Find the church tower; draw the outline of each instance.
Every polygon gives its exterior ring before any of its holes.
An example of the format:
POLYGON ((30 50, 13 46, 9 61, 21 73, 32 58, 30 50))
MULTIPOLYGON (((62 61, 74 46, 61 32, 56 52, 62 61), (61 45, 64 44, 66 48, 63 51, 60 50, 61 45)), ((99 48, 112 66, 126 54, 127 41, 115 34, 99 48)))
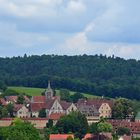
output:
POLYGON ((48 87, 45 91, 45 94, 46 100, 49 100, 53 98, 53 91, 50 84, 50 81, 48 81, 48 87))

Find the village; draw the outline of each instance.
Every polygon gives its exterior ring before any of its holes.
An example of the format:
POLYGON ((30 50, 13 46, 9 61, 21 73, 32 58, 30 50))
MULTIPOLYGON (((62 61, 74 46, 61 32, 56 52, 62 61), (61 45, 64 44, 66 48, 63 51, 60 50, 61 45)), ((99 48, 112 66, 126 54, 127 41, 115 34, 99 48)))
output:
MULTIPOLYGON (((65 100, 61 100, 59 96, 54 96, 53 90, 51 86, 50 82, 48 82, 48 87, 45 91, 45 94, 40 96, 32 96, 30 99, 28 96, 24 95, 24 103, 22 104, 17 102, 18 98, 18 96, 5 96, 4 98, 0 98, 0 102, 2 107, 9 105, 7 104, 12 104, 14 108, 13 111, 13 117, 1 117, 0 122, 0 127, 5 127, 10 126, 14 118, 20 118, 24 121, 27 121, 34 125, 35 127, 36 128, 40 130, 45 128, 47 123, 51 120, 53 121, 54 126, 57 122, 62 116, 70 114, 72 112, 79 112, 85 115, 89 126, 90 125, 91 125, 98 122, 103 118, 105 118, 107 122, 111 124, 114 132, 120 127, 129 128, 131 134, 127 136, 127 135, 120 136, 119 140, 131 140, 133 136, 135 138, 140 137, 140 117, 137 116, 134 121, 131 121, 131 116, 130 116, 126 119, 122 119, 118 120, 112 118, 112 109, 114 105, 114 104, 113 100, 103 98, 87 99, 79 99, 76 103, 64 101, 65 100)), ((69 134, 50 134, 50 140, 56 140, 59 136, 59 140, 63 140, 68 138, 69 134)), ((89 133, 85 135, 83 139, 94 139, 94 134, 89 133)), ((111 134, 111 133, 108 132, 103 134, 106 138, 111 139, 113 138, 111 134)), ((75 135, 70 135, 73 139, 75 135)))

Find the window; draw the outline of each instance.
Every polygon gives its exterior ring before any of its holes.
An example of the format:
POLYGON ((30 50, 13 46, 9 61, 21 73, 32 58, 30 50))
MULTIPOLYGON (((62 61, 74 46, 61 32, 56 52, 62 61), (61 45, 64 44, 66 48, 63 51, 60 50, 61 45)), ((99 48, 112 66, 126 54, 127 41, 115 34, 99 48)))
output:
POLYGON ((22 111, 19 111, 19 114, 22 114, 22 111))

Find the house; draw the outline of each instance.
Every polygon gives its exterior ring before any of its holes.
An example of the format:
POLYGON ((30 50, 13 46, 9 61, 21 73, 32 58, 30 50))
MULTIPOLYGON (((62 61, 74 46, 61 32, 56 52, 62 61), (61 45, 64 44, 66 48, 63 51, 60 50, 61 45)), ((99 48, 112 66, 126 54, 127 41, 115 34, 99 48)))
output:
POLYGON ((8 105, 7 104, 4 98, 0 98, 0 105, 4 106, 8 105))
POLYGON ((128 136, 124 135, 125 136, 121 136, 118 140, 132 140, 132 136, 128 136))
POLYGON ((106 121, 110 123, 111 125, 112 123, 113 129, 113 131, 116 132, 119 127, 126 127, 130 129, 131 133, 133 136, 134 137, 140 137, 140 123, 138 122, 133 122, 126 120, 110 120, 106 121))
POLYGON ((50 136, 49 140, 68 140, 66 139, 70 137, 74 139, 74 135, 72 134, 50 134, 50 136))
MULTIPOLYGON (((14 95, 15 96, 6 96, 5 98, 7 103, 17 103, 18 96, 14 95)), ((30 103, 30 99, 26 96, 24 96, 24 99, 26 103, 30 103)))
POLYGON ((14 104, 14 115, 19 118, 29 118, 30 117, 30 113, 28 108, 24 105, 20 104, 14 104))
POLYGON ((52 114, 55 113, 65 114, 69 114, 71 111, 75 111, 77 110, 77 106, 76 108, 75 104, 64 101, 61 101, 59 97, 53 96, 53 90, 51 89, 50 82, 48 83, 48 87, 45 91, 45 96, 33 96, 31 100, 30 106, 31 116, 36 117, 40 116, 39 115, 39 113, 42 109, 46 109, 46 117, 47 117, 52 114))
POLYGON ((99 115, 100 115, 98 111, 94 105, 87 105, 86 102, 83 104, 78 104, 77 107, 80 112, 85 115, 88 121, 88 124, 91 124, 99 121, 100 117, 99 119, 99 115))
POLYGON ((107 118, 111 118, 112 114, 113 101, 104 99, 90 99, 84 100, 86 99, 80 99, 77 104, 78 106, 85 105, 90 106, 96 108, 99 113, 99 117, 107 118))
MULTIPOLYGON (((44 129, 45 126, 46 128, 46 123, 48 123, 48 119, 46 118, 21 118, 23 121, 28 122, 29 122, 34 125, 35 128, 40 129, 44 129)), ((0 121, 0 127, 6 127, 11 125, 14 119, 15 118, 1 118, 0 121)))
POLYGON ((104 133, 96 134, 96 135, 88 133, 89 134, 86 134, 82 140, 112 140, 112 133, 104 133))
POLYGON ((53 125, 55 125, 60 118, 66 114, 58 113, 53 113, 48 116, 48 120, 53 120, 53 125))

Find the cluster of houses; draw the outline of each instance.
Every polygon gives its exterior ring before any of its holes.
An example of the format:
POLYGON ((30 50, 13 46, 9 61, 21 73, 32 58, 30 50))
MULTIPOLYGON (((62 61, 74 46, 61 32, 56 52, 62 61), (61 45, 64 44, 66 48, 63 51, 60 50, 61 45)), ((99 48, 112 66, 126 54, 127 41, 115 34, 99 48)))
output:
POLYGON ((76 103, 75 104, 73 103, 60 100, 60 97, 54 96, 53 97, 54 94, 49 81, 48 86, 48 87, 45 91, 45 95, 37 96, 32 96, 31 99, 26 96, 24 96, 25 104, 17 104, 17 100, 18 96, 6 96, 5 98, 1 98, 0 101, 2 105, 6 105, 10 103, 12 103, 14 106, 14 114, 16 117, 23 118, 29 118, 33 117, 34 118, 38 118, 39 116, 39 112, 43 109, 45 109, 46 113, 46 118, 48 118, 53 115, 55 114, 56 117, 59 116, 66 114, 68 114, 72 111, 77 111, 77 110, 86 115, 87 118, 89 123, 96 122, 101 118, 99 117, 110 118, 111 116, 111 109, 113 105, 113 103, 111 100, 99 99, 81 99, 76 103))
MULTIPOLYGON (((101 117, 106 118, 110 118, 112 117, 112 113, 113 101, 102 98, 98 99, 79 99, 77 103, 63 101, 59 98, 61 97, 53 96, 54 94, 49 81, 48 86, 48 87, 45 91, 44 95, 37 96, 33 96, 30 98, 26 96, 24 96, 24 101, 26 101, 22 104, 17 104, 18 96, 7 96, 4 98, 0 98, 0 105, 5 106, 10 103, 12 103, 14 107, 14 116, 20 118, 21 118, 26 121, 26 120, 34 124, 37 129, 43 129, 46 125, 49 119, 53 120, 54 124, 57 122, 60 117, 73 111, 79 111, 86 116, 88 123, 91 124, 94 122, 98 122, 99 121, 101 117), (44 118, 40 118, 39 116, 40 112, 42 109, 46 111, 45 112, 46 116, 44 118)), ((131 122, 128 120, 113 120, 109 119, 108 122, 112 124, 114 130, 117 130, 118 127, 125 127, 130 128, 132 134, 136 137, 140 136, 140 117, 138 118, 137 118, 135 122, 131 122)), ((0 126, 8 126, 12 123, 13 119, 14 118, 3 118, 1 119, 0 120, 0 126)), ((51 135, 51 140, 53 140, 53 137, 55 137, 55 135, 51 135)), ((90 134, 85 137, 89 137, 87 136, 93 137, 90 134)), ((122 140, 124 139, 119 139, 122 140)))

